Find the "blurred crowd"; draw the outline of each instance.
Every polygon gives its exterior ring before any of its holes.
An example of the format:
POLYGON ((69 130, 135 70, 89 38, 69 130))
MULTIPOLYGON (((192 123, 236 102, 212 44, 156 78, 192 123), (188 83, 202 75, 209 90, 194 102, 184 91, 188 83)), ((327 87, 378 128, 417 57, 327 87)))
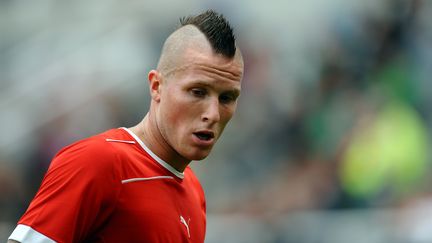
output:
MULTIPOLYGON (((429 209, 432 204, 431 174, 432 94, 430 78, 432 74, 432 6, 431 1, 413 0, 360 1, 319 0, 296 1, 272 5, 257 2, 255 7, 245 1, 190 1, 156 12, 144 3, 131 2, 127 4, 111 1, 94 1, 26 3, 22 1, 0 1, 0 133, 0 237, 7 236, 38 188, 51 159, 60 148, 77 140, 114 127, 131 126, 140 121, 149 103, 146 76, 147 71, 155 67, 163 40, 174 27, 179 17, 207 8, 214 8, 225 14, 234 26, 245 61, 245 74, 237 113, 210 158, 192 164, 202 181, 208 200, 209 230, 208 242, 216 242, 226 226, 247 223, 230 216, 241 215, 255 219, 265 225, 266 239, 233 237, 240 242, 345 242, 331 239, 300 238, 298 231, 280 226, 293 219, 303 223, 315 217, 317 227, 314 232, 339 212, 348 212, 350 219, 354 210, 379 211, 384 225, 403 228, 406 234, 403 239, 390 230, 389 237, 371 239, 358 242, 425 242, 432 240, 432 222, 423 219, 422 214, 432 216, 429 209), (425 213, 404 213, 417 208, 425 213), (319 212, 309 219, 308 212, 319 212), (301 221, 299 212, 305 212, 301 221)), ((252 227, 251 234, 263 232, 252 227)))

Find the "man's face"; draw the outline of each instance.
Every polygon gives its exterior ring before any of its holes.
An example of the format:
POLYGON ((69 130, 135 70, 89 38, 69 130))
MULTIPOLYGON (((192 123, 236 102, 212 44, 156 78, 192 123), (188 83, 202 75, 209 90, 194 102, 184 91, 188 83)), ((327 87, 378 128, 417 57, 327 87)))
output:
POLYGON ((157 124, 163 138, 180 156, 189 160, 201 160, 208 156, 212 148, 222 133, 226 125, 236 111, 237 101, 241 88, 241 81, 243 70, 243 64, 241 58, 229 59, 218 54, 202 52, 191 49, 185 51, 185 65, 179 67, 167 76, 161 78, 160 93, 160 100, 157 111, 157 124))

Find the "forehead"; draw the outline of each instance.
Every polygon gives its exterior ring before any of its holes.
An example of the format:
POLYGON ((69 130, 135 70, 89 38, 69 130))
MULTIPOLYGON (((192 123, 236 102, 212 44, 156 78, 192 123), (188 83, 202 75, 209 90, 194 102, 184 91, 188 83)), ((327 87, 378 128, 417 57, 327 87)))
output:
POLYGON ((209 80, 216 80, 220 81, 240 83, 242 79, 243 73, 243 61, 240 57, 236 56, 232 58, 228 58, 222 55, 214 53, 213 51, 203 50, 198 50, 190 48, 190 49, 185 50, 182 62, 176 69, 176 72, 195 76, 205 78, 209 80))

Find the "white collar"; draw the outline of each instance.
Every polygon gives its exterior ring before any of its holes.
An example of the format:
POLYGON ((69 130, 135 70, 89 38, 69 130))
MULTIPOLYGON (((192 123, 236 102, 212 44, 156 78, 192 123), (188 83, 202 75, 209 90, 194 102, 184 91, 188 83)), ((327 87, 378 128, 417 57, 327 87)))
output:
POLYGON ((176 176, 181 179, 185 178, 184 177, 184 172, 180 172, 159 157, 150 150, 139 137, 130 130, 128 128, 122 127, 120 128, 128 132, 141 146, 153 159, 176 176))

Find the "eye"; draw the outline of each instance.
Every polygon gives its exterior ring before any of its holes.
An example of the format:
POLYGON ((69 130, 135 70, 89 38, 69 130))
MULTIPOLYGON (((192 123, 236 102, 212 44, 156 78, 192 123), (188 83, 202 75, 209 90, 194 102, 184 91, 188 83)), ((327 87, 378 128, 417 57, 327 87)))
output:
POLYGON ((224 104, 228 104, 235 101, 236 99, 233 95, 229 94, 223 94, 219 96, 219 98, 220 102, 224 104))
POLYGON ((204 89, 200 88, 194 88, 190 91, 193 96, 198 97, 204 97, 207 93, 208 92, 204 89))

